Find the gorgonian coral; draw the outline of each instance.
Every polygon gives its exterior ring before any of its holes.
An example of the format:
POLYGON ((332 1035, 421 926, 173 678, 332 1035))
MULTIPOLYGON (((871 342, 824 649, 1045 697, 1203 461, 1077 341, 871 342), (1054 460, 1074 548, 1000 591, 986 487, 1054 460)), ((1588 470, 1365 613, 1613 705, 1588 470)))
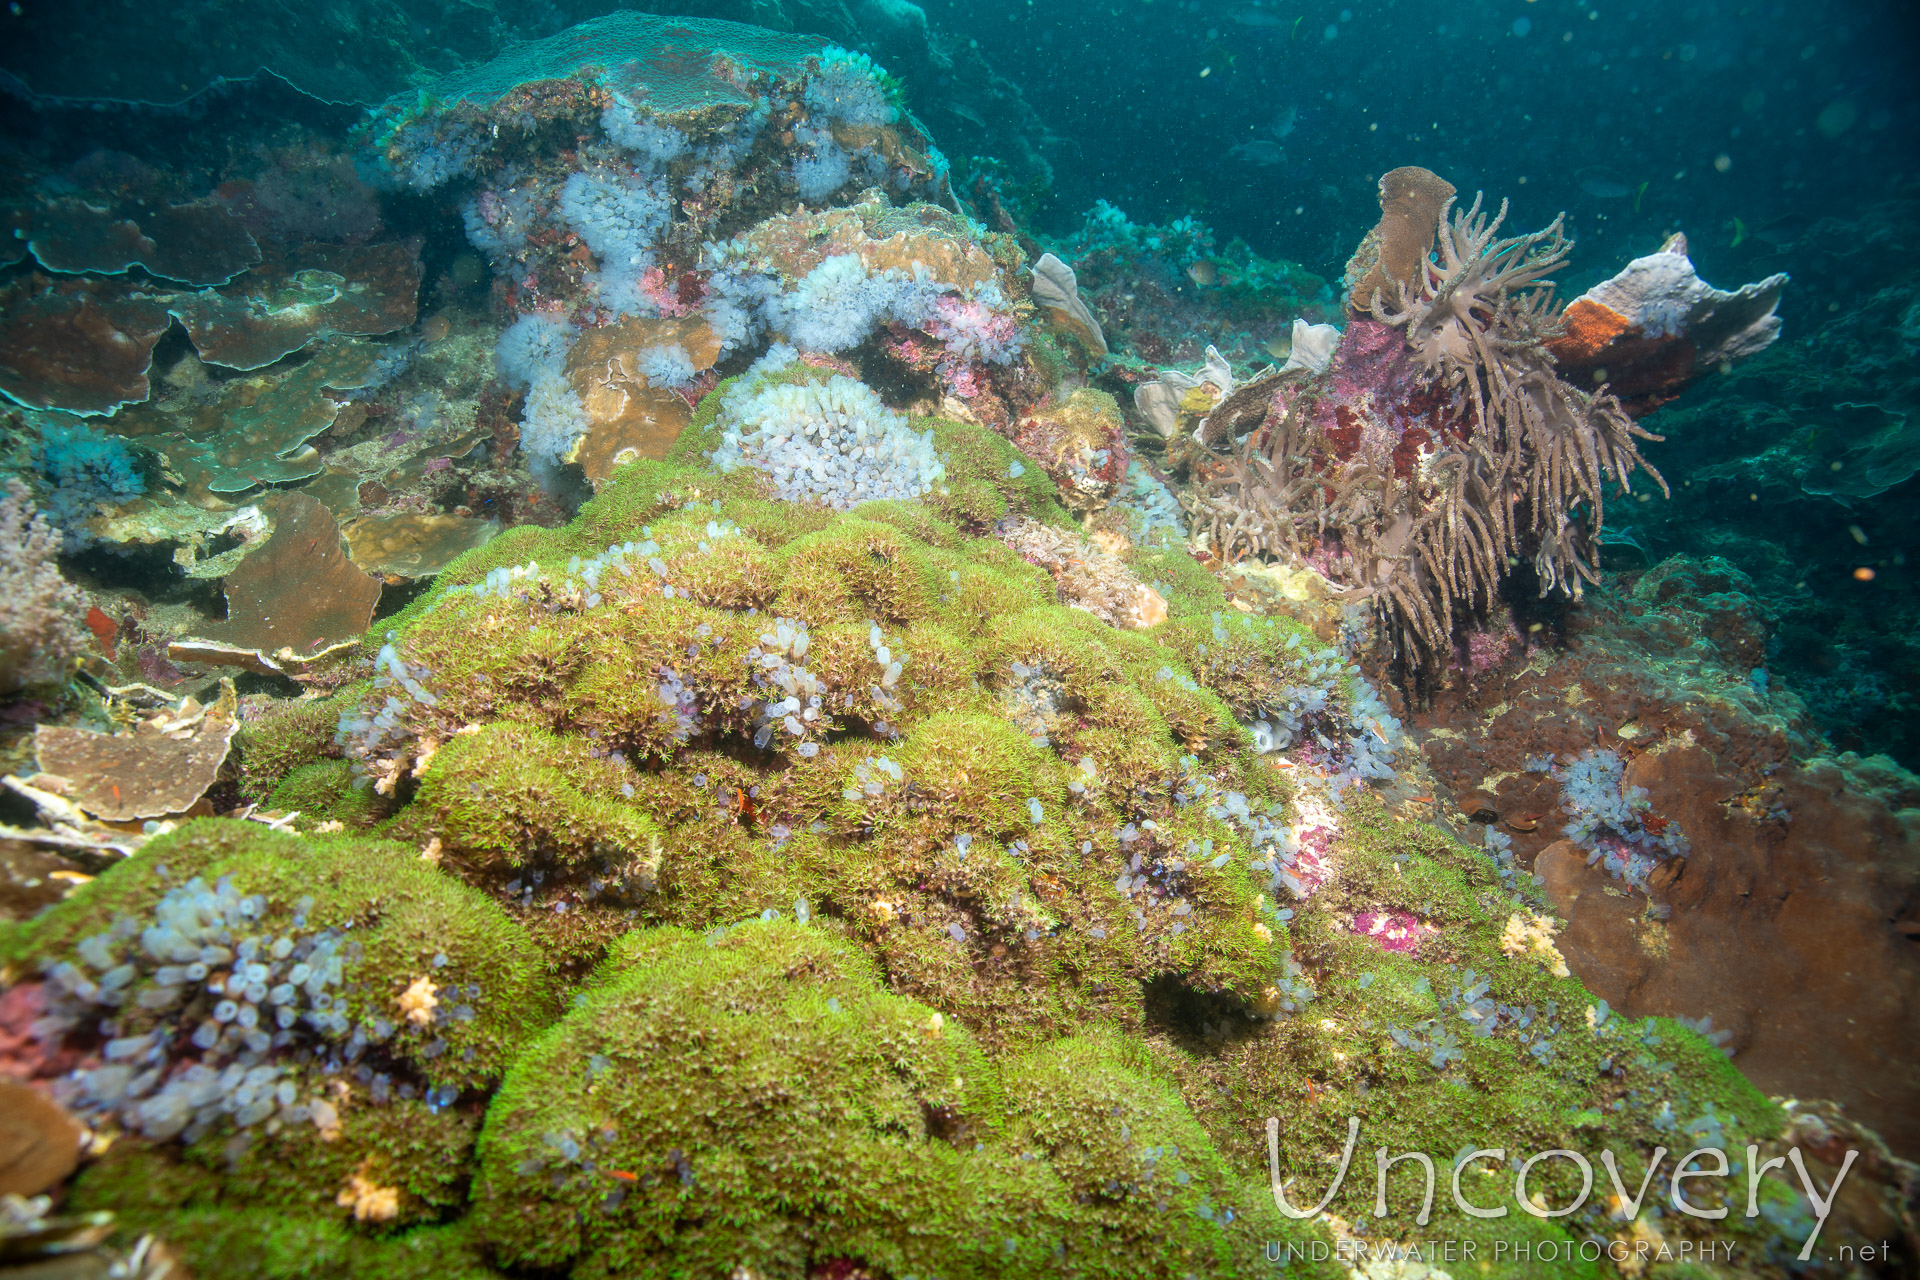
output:
POLYGON ((1603 389, 1590 395, 1560 378, 1545 343, 1559 331, 1550 274, 1571 250, 1559 219, 1542 231, 1501 239, 1506 206, 1490 218, 1477 199, 1463 212, 1447 199, 1410 274, 1396 277, 1380 255, 1356 264, 1375 285, 1365 296, 1349 295, 1353 316, 1326 371, 1295 370, 1239 391, 1218 407, 1198 436, 1221 450, 1200 460, 1188 507, 1225 556, 1286 552, 1371 601, 1407 670, 1433 669, 1451 649, 1455 623, 1484 615, 1514 560, 1530 559, 1543 594, 1556 588, 1576 596, 1596 575, 1605 481, 1627 485, 1636 468, 1661 479, 1639 454, 1636 439, 1650 438, 1603 389))

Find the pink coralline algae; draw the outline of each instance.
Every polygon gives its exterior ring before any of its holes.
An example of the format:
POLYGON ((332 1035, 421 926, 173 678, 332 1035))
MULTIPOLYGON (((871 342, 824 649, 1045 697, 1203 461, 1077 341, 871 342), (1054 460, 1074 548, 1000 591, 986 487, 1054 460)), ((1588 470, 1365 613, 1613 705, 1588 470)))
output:
POLYGON ((683 301, 674 283, 670 282, 661 268, 653 267, 642 273, 639 279, 639 288, 659 310, 661 315, 669 317, 682 317, 693 314, 699 310, 698 302, 683 301))
POLYGON ((1524 640, 1509 620, 1505 625, 1477 628, 1467 633, 1460 648, 1460 662, 1470 673, 1478 675, 1497 667, 1518 648, 1524 648, 1524 640))
POLYGON ((1354 915, 1348 932, 1364 937, 1390 952, 1398 954, 1412 954, 1417 952, 1424 941, 1439 934, 1439 930, 1405 911, 1388 910, 1360 912, 1354 915))

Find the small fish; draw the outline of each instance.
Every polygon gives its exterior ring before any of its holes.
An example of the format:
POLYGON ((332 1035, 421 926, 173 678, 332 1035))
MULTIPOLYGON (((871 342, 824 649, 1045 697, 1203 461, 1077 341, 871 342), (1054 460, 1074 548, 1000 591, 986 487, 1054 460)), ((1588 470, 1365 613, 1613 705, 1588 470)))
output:
POLYGON ((1228 154, 1246 163, 1264 167, 1280 163, 1284 158, 1284 149, 1277 143, 1267 139, 1257 139, 1231 148, 1228 154))
POLYGON ((1633 208, 1637 214, 1640 210, 1642 197, 1650 185, 1649 181, 1643 181, 1635 190, 1633 208))
POLYGON ((1275 359, 1284 362, 1290 358, 1292 351, 1291 335, 1283 335, 1267 340, 1263 345, 1264 349, 1275 359))
POLYGON ((1737 247, 1748 238, 1747 228, 1743 221, 1737 217, 1730 220, 1729 224, 1735 233, 1728 247, 1737 247))
POLYGON ((1579 185, 1586 194, 1601 199, 1619 199, 1634 194, 1634 188, 1607 170, 1599 167, 1590 167, 1580 171, 1578 175, 1579 185))
POLYGON ((1759 240, 1777 249, 1788 249, 1804 235, 1811 225, 1811 221, 1803 215, 1790 213, 1771 219, 1755 228, 1752 233, 1752 238, 1759 240))
POLYGON ((1203 288, 1210 287, 1216 284, 1218 279, 1218 269, 1212 261, 1207 259, 1198 259, 1186 267, 1186 274, 1194 284, 1203 288))

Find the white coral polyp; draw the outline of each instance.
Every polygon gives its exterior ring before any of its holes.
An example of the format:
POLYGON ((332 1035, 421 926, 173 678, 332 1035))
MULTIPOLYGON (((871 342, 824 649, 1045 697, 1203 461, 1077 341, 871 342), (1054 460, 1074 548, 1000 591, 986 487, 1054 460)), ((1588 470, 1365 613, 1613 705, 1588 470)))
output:
POLYGON ((911 500, 929 493, 945 476, 944 466, 933 447, 931 431, 917 435, 864 384, 837 374, 819 382, 771 384, 752 381, 731 394, 721 410, 722 442, 713 459, 724 472, 748 465, 772 477, 779 497, 789 501, 817 501, 843 511, 872 500, 911 500))

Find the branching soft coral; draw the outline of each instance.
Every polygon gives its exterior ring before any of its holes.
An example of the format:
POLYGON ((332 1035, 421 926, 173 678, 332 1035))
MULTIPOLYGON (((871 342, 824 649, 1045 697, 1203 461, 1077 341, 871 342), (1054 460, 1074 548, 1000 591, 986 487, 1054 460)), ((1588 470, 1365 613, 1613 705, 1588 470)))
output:
POLYGON ((1392 312, 1376 293, 1370 305, 1375 319, 1401 328, 1422 366, 1454 396, 1471 404, 1473 420, 1492 429, 1476 437, 1475 448, 1489 464, 1522 478, 1538 537, 1530 551, 1544 591, 1559 587, 1578 596, 1583 581, 1598 581, 1598 567, 1588 549, 1604 525, 1603 484, 1609 477, 1628 490, 1633 471, 1644 468, 1665 491, 1665 481, 1640 455, 1635 439, 1659 439, 1634 423, 1612 395, 1588 395, 1560 378, 1544 343, 1559 331, 1559 312, 1548 275, 1565 262, 1573 243, 1563 232, 1563 215, 1541 231, 1500 239, 1497 234, 1508 213, 1507 202, 1489 219, 1478 194, 1469 210, 1442 209, 1437 234, 1438 256, 1424 259, 1415 293, 1392 312), (1593 512, 1584 537, 1572 536, 1571 510, 1584 501, 1593 512))
POLYGON ((87 606, 84 596, 62 576, 55 560, 61 537, 34 507, 30 491, 17 479, 8 479, 5 498, 0 500, 0 694, 24 685, 58 678, 65 661, 83 647, 87 639, 81 618, 87 606))
POLYGON ((1625 487, 1637 468, 1664 483, 1638 451, 1637 439, 1658 439, 1632 422, 1613 395, 1584 393, 1559 377, 1547 345, 1561 324, 1549 276, 1572 248, 1559 219, 1540 232, 1500 238, 1507 205, 1489 217, 1478 197, 1464 212, 1446 198, 1424 245, 1405 243, 1406 275, 1369 259, 1368 288, 1324 374, 1296 370, 1237 391, 1213 413, 1234 418, 1224 438, 1245 438, 1234 454, 1202 458, 1186 506, 1213 535, 1223 557, 1282 551, 1313 565, 1360 600, 1369 599, 1406 668, 1434 671, 1452 654, 1456 622, 1471 622, 1490 610, 1512 562, 1531 558, 1543 593, 1556 588, 1575 595, 1599 574, 1595 547, 1604 519, 1603 488, 1609 478, 1625 487))

